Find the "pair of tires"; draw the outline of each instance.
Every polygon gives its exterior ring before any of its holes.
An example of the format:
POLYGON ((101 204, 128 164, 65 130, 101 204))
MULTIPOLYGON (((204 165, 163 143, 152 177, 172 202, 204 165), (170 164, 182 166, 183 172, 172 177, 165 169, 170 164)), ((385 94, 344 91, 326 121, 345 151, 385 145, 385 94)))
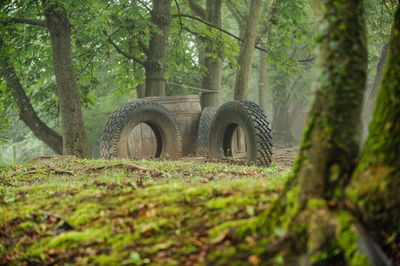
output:
MULTIPOLYGON (((232 142, 234 134, 238 128, 242 129, 245 140, 245 145, 246 163, 267 166, 271 163, 272 153, 272 137, 270 124, 259 106, 253 102, 245 101, 232 101, 224 104, 218 109, 210 107, 203 110, 200 120, 198 134, 198 150, 208 151, 209 157, 219 158, 223 158, 232 154, 233 147, 232 142)), ((176 158, 182 155, 182 139, 178 124, 172 112, 162 105, 157 102, 142 100, 128 103, 113 112, 107 122, 103 130, 101 140, 101 154, 103 159, 126 158, 130 158, 129 148, 127 144, 129 136, 134 128, 141 123, 145 123, 150 127, 154 134, 156 142, 156 149, 153 157, 170 158, 176 158)))
POLYGON ((247 164, 255 164, 265 166, 269 166, 272 161, 272 137, 271 126, 261 108, 255 103, 248 101, 241 100, 228 102, 222 105, 218 110, 213 107, 208 107, 203 110, 200 120, 198 135, 198 150, 203 153, 207 150, 210 157, 215 158, 223 158, 231 156, 236 144, 234 140, 235 134, 239 128, 242 130, 245 141, 245 160, 247 164))

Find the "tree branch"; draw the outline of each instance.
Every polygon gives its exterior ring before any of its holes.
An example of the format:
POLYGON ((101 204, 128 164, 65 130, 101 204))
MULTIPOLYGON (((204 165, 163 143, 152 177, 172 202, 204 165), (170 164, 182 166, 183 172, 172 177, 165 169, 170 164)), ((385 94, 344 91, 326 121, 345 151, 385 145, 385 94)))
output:
POLYGON ((240 28, 241 27, 242 27, 244 19, 243 16, 231 0, 228 0, 227 5, 227 6, 229 10, 235 18, 240 28))
MULTIPOLYGON (((183 17, 189 18, 195 20, 204 24, 208 26, 218 30, 224 33, 241 42, 244 42, 244 40, 237 36, 217 26, 213 25, 210 23, 202 19, 191 15, 185 14, 176 14, 172 15, 172 18, 183 17)), ((261 47, 257 46, 254 48, 264 52, 267 52, 267 50, 261 47)))
POLYGON ((107 34, 106 30, 103 30, 103 34, 107 37, 109 42, 112 44, 119 54, 123 55, 123 56, 136 62, 142 65, 143 66, 145 66, 145 62, 134 56, 124 51, 116 44, 112 41, 112 40, 107 34))
POLYGON ((151 12, 150 7, 149 9, 145 3, 142 2, 144 1, 138 0, 136 1, 138 2, 150 13, 151 12))
POLYGON ((47 24, 45 20, 30 19, 22 18, 11 18, 4 23, 6 24, 27 24, 37 26, 47 27, 47 24))

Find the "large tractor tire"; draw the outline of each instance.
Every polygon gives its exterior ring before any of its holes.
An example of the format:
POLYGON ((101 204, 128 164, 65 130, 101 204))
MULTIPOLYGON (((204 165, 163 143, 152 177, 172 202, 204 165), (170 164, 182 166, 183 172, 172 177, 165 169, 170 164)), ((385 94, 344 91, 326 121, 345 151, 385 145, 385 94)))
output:
POLYGON ((252 102, 243 100, 226 102, 219 108, 216 114, 211 127, 209 137, 209 149, 210 157, 215 158, 223 158, 232 155, 232 138, 237 128, 240 127, 244 133, 246 150, 246 164, 255 164, 265 166, 269 166, 272 161, 272 132, 270 124, 267 119, 262 110, 258 105, 252 102))
POLYGON ((207 154, 208 152, 209 134, 211 126, 212 123, 214 118, 217 111, 217 107, 207 107, 203 109, 201 114, 200 119, 198 130, 197 147, 197 153, 200 154, 207 154))
POLYGON ((164 106, 156 102, 143 100, 128 103, 114 111, 110 116, 102 132, 100 148, 102 158, 106 159, 123 158, 131 158, 128 147, 128 139, 132 131, 138 124, 143 123, 147 124, 153 131, 156 141, 156 150, 153 157, 158 158, 176 158, 180 156, 182 151, 182 141, 181 136, 177 122, 173 114, 164 106))

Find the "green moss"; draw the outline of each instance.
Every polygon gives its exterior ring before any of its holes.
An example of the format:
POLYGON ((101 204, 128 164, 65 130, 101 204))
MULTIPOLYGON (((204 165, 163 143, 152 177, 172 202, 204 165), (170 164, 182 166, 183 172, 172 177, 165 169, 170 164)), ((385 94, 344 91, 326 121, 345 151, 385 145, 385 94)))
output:
MULTIPOLYGON (((245 254, 261 253, 264 247, 257 247, 244 241, 245 237, 253 237, 263 225, 258 226, 258 214, 267 210, 272 202, 277 198, 289 171, 277 167, 270 169, 225 164, 202 164, 167 161, 139 161, 145 168, 156 168, 170 173, 171 177, 154 177, 147 173, 140 186, 131 186, 138 176, 122 169, 115 169, 115 173, 109 169, 79 174, 73 177, 60 175, 54 177, 49 170, 37 180, 34 175, 25 178, 22 186, 13 181, 15 186, 6 189, 15 194, 16 201, 0 205, 0 227, 14 219, 17 225, 14 229, 21 235, 29 231, 30 235, 24 238, 14 236, 15 244, 3 250, 6 254, 17 251, 16 262, 27 261, 39 263, 51 263, 51 258, 60 259, 67 255, 75 263, 113 265, 129 261, 131 252, 139 253, 143 262, 158 265, 170 265, 181 264, 202 252, 202 245, 222 245, 226 241, 211 243, 219 234, 223 236, 224 230, 229 230, 228 235, 238 242, 217 250, 228 250, 226 259, 233 255, 229 251, 241 252, 245 254), (62 217, 62 221, 68 221, 76 229, 56 236, 50 235, 59 224, 53 223, 48 219, 42 219, 44 211, 56 214, 62 217), (204 184, 205 177, 214 175, 216 181, 204 184), (163 253, 169 255, 165 257, 158 255, 163 253), (27 221, 22 223, 18 225, 18 221, 27 221), (35 230, 30 229, 35 225, 35 230)), ((73 171, 88 166, 86 161, 81 163, 57 163, 57 168, 73 171)), ((116 162, 90 161, 93 165, 102 165, 116 162)))
POLYGON ((300 207, 300 202, 299 204, 298 196, 300 191, 300 187, 298 185, 287 192, 286 196, 287 200, 287 212, 289 216, 289 217, 293 217, 296 213, 297 214, 300 207))
POLYGON ((78 204, 75 211, 69 216, 68 220, 71 225, 75 227, 77 227, 86 224, 99 217, 99 212, 105 208, 101 205, 96 203, 89 202, 87 203, 82 203, 78 204))
POLYGON ((220 197, 213 199, 209 200, 206 204, 207 207, 213 209, 224 209, 228 207, 233 207, 231 206, 239 207, 249 205, 255 205, 257 202, 254 200, 242 195, 237 195, 239 196, 232 196, 224 198, 220 197))
POLYGON ((307 207, 305 207, 309 210, 318 209, 322 207, 326 207, 326 205, 327 205, 325 200, 324 199, 320 199, 312 198, 313 199, 309 199, 307 203, 307 207))
POLYGON ((345 211, 338 212, 338 217, 339 225, 336 234, 336 238, 338 242, 338 246, 344 251, 346 261, 348 261, 350 265, 370 265, 370 261, 366 255, 359 253, 358 248, 358 238, 357 233, 354 227, 354 223, 355 221, 353 216, 349 213, 345 211))

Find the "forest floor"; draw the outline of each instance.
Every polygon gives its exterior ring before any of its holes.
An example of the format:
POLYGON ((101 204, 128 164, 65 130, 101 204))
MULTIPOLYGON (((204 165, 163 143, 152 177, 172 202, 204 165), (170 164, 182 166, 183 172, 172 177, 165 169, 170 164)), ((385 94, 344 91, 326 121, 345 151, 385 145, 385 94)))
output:
MULTIPOLYGON (((286 233, 284 227, 266 231, 267 214, 272 202, 276 200, 289 174, 297 149, 283 149, 275 151, 275 162, 268 168, 242 165, 231 161, 210 161, 203 157, 188 157, 175 161, 147 160, 122 160, 110 161, 78 159, 74 157, 61 156, 38 158, 27 163, 0 168, 0 265, 88 265, 188 265, 209 264, 254 265, 262 264, 261 257, 268 242, 286 233)), ((278 256, 272 261, 278 266, 285 260, 278 256)))
POLYGON ((232 262, 257 265, 260 261, 258 255, 264 248, 256 229, 261 226, 259 222, 260 214, 265 212, 278 195, 290 170, 286 166, 291 164, 289 157, 280 155, 280 160, 268 168, 242 165, 232 161, 218 161, 210 162, 204 157, 187 157, 177 161, 140 160, 136 161, 121 160, 115 161, 83 160, 72 157, 46 157, 35 159, 27 163, 0 168, 0 264, 71 264, 132 265, 152 264, 157 265, 185 265, 232 262))

